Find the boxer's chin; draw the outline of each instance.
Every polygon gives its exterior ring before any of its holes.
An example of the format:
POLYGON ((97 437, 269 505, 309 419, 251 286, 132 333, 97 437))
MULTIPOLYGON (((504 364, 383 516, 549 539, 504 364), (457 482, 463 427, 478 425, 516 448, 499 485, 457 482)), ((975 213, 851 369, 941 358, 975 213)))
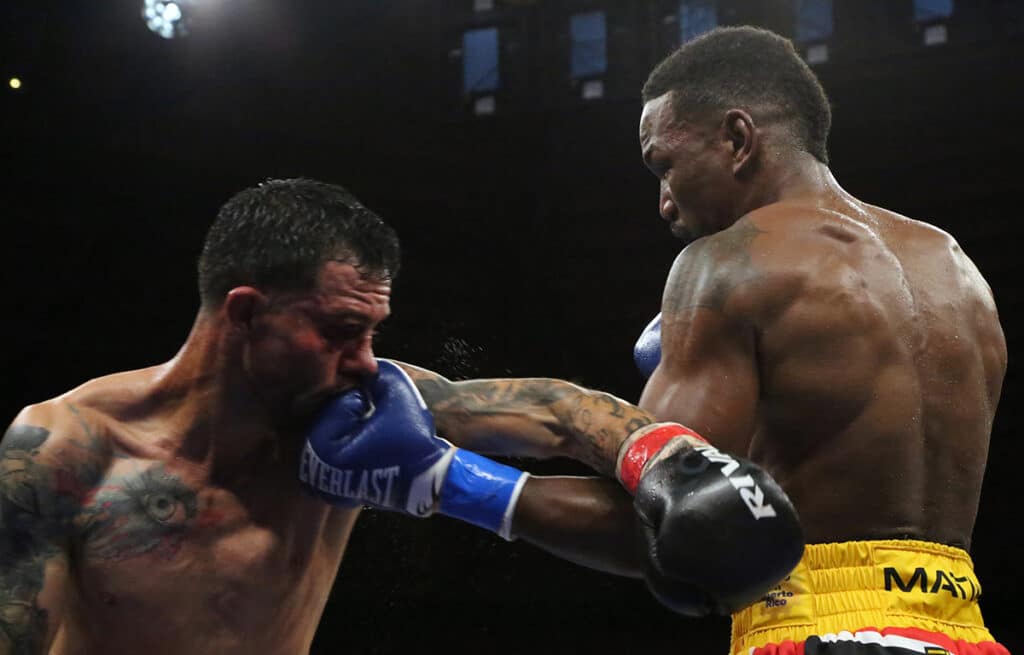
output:
POLYGON ((697 238, 695 234, 683 223, 683 221, 677 218, 669 224, 669 228, 672 235, 685 243, 689 243, 697 238))
POLYGON ((293 427, 307 424, 311 422, 316 414, 316 406, 309 403, 297 403, 290 406, 287 412, 281 417, 283 422, 293 427))
POLYGON ((325 388, 297 395, 288 406, 284 419, 291 423, 309 423, 329 399, 342 393, 348 389, 325 388))

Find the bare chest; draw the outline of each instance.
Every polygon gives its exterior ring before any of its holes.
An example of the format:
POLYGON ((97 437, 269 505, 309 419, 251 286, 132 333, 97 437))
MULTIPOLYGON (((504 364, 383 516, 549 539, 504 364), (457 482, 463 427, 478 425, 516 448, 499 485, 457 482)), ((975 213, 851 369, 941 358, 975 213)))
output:
POLYGON ((142 641, 177 640, 184 633, 237 643, 249 634, 264 634, 271 624, 283 635, 307 632, 318 616, 317 607, 325 602, 355 514, 342 515, 300 491, 293 475, 256 476, 222 485, 161 462, 129 460, 115 462, 100 484, 86 493, 73 555, 80 624, 98 632, 125 634, 126 625, 146 626, 142 641))

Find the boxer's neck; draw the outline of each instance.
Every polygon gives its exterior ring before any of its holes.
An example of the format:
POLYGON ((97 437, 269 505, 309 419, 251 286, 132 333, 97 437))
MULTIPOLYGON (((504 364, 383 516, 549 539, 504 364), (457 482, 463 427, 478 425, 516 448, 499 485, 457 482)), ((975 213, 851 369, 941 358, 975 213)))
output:
POLYGON ((821 198, 846 195, 845 191, 841 188, 828 166, 818 160, 811 154, 801 150, 786 149, 781 151, 769 151, 763 173, 753 193, 754 201, 751 210, 771 204, 805 198, 821 198))
POLYGON ((283 429, 267 409, 267 403, 257 395, 243 375, 237 360, 240 356, 229 332, 215 314, 200 311, 186 341, 174 358, 162 366, 152 382, 153 411, 167 423, 170 442, 165 444, 181 457, 196 462, 205 462, 218 469, 255 464, 254 459, 273 458, 280 452, 283 429))
POLYGON ((777 203, 809 200, 816 203, 830 203, 840 198, 854 200, 838 183, 828 166, 806 151, 776 145, 766 147, 757 165, 756 172, 747 181, 735 187, 731 215, 733 219, 720 229, 725 229, 747 214, 777 203))

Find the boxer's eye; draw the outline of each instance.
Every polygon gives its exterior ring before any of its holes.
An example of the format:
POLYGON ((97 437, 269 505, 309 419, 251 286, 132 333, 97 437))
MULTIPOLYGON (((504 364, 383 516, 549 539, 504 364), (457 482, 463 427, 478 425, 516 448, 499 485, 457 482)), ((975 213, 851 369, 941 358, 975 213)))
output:
POLYGON ((347 341, 362 337, 366 330, 366 326, 359 324, 350 324, 339 326, 329 326, 322 328, 321 332, 327 340, 336 342, 347 341))

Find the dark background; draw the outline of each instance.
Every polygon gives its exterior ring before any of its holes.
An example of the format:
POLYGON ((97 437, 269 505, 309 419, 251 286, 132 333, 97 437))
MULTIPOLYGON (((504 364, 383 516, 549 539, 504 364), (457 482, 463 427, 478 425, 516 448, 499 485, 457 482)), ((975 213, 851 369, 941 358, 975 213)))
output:
MULTIPOLYGON (((147 31, 138 3, 123 0, 46 2, 5 0, 2 5, 3 240, 4 337, 2 410, 6 415, 104 373, 155 364, 172 356, 186 335, 197 307, 193 268, 205 228, 227 196, 268 177, 307 176, 343 184, 395 226, 403 240, 404 264, 378 350, 459 377, 536 375, 566 378, 636 400, 642 385, 630 358, 633 341, 658 307, 663 280, 677 249, 656 214, 657 184, 641 165, 636 136, 640 86, 650 67, 678 43, 673 1, 501 2, 494 11, 474 15, 471 0, 210 0, 201 7, 190 38, 168 42, 147 31), (475 117, 461 88, 460 34, 480 24, 502 28, 501 76, 496 115, 475 117), (588 8, 608 11, 608 67, 603 100, 583 101, 568 72, 568 15, 588 8), (25 83, 17 92, 5 86, 12 75, 25 83)), ((1024 634, 1015 614, 1022 573, 1014 531, 1021 518, 1019 484, 1020 375, 1013 363, 1021 343, 1020 220, 1024 14, 1018 1, 957 2, 945 45, 925 47, 908 0, 836 0, 830 62, 815 67, 833 101, 832 169, 851 194, 951 230, 994 287, 1012 360, 995 426, 973 552, 984 589, 982 608, 997 639, 1020 651, 1024 634)), ((675 653, 726 653, 728 621, 679 619, 652 601, 640 583, 594 573, 445 518, 419 521, 370 513, 357 526, 313 652, 391 653, 428 645, 456 652, 581 651, 663 647, 675 653)), ((737 2, 719 1, 720 22, 761 24, 792 35, 793 0, 737 2)), ((570 463, 530 465, 539 472, 582 472, 570 463)))

